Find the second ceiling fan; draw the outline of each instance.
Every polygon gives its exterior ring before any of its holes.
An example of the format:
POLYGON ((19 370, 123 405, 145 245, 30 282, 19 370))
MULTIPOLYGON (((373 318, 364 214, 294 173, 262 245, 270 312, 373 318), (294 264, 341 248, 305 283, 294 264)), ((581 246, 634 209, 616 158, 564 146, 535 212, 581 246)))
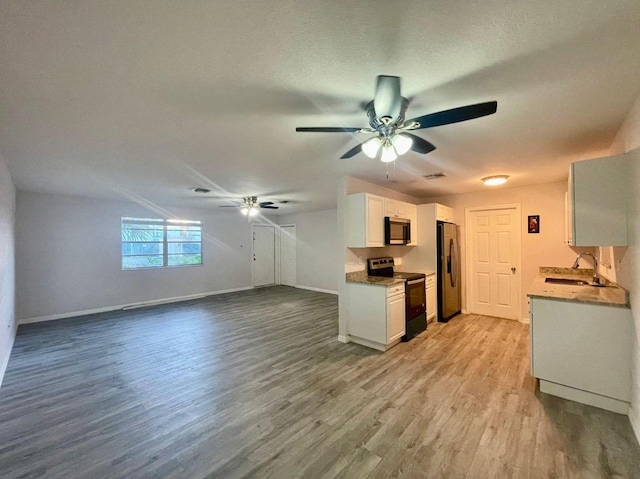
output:
POLYGON ((369 120, 370 128, 348 127, 299 127, 295 130, 299 132, 344 133, 372 133, 376 135, 348 151, 340 158, 345 159, 350 158, 362 151, 370 158, 375 158, 381 149, 381 162, 391 162, 411 150, 421 154, 426 154, 436 149, 432 143, 420 137, 408 132, 410 131, 435 127, 469 120, 493 114, 497 111, 497 102, 493 101, 465 106, 420 116, 409 120, 405 120, 405 114, 410 101, 400 95, 400 77, 382 75, 377 77, 377 84, 374 99, 367 104, 366 109, 369 120))

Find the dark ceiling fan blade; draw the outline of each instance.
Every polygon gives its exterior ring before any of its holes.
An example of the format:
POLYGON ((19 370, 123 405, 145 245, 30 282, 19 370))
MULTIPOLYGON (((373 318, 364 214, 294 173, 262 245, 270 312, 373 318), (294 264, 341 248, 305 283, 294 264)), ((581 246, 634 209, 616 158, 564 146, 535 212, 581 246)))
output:
POLYGON ((362 145, 364 142, 360 144, 359 144, 350 150, 345 153, 345 154, 341 156, 341 159, 346 159, 350 158, 354 156, 362 151, 362 145))
POLYGON ((497 101, 490 101, 492 102, 481 103, 452 109, 435 113, 429 114, 406 121, 404 125, 411 129, 421 129, 435 127, 469 120, 493 114, 497 111, 497 101), (418 123, 412 128, 411 123, 418 123))
POLYGON ((418 136, 405 132, 401 134, 412 138, 413 143, 410 149, 418 153, 425 154, 429 153, 437 148, 433 144, 426 140, 418 136))
POLYGON ((376 116, 380 118, 384 117, 388 117, 395 119, 399 116, 401 111, 402 99, 400 91, 400 78, 395 76, 389 76, 381 75, 377 77, 376 90, 374 100, 374 107, 376 116))
POLYGON ((274 203, 270 201, 265 201, 267 202, 260 202, 259 205, 261 207, 271 205, 275 204, 274 203))
POLYGON ((264 205, 260 204, 260 208, 265 209, 279 209, 279 207, 275 206, 268 205, 264 205))
POLYGON ((298 132, 354 132, 358 132, 363 128, 350 127, 297 127, 296 130, 298 132))

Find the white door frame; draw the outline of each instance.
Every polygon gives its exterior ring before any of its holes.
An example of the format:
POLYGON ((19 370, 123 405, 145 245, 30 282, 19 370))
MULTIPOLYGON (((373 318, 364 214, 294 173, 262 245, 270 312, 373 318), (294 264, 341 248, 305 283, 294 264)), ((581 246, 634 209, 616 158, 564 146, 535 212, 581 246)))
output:
POLYGON ((518 203, 514 204, 508 204, 487 206, 469 207, 465 208, 465 280, 466 284, 465 291, 465 306, 466 312, 470 312, 473 298, 471 285, 472 283, 471 268, 470 266, 471 262, 470 255, 473 250, 472 245, 473 238, 471 236, 471 213, 482 211, 490 211, 510 209, 515 209, 517 215, 520 220, 520 240, 519 249, 520 253, 518 256, 517 267, 519 272, 520 282, 519 280, 517 299, 518 316, 522 322, 522 318, 522 261, 522 226, 521 205, 518 203))
MULTIPOLYGON (((277 284, 281 284, 281 270, 282 246, 281 244, 282 240, 283 232, 282 228, 292 227, 297 230, 296 225, 292 223, 293 224, 288 224, 278 225, 278 229, 277 242, 278 244, 276 249, 277 253, 277 277, 278 281, 277 284)), ((294 257, 297 262, 296 252, 297 236, 296 236, 296 244, 294 244, 294 257)), ((296 277, 294 283, 294 288, 297 283, 297 275, 298 274, 294 273, 296 277)))
POLYGON ((274 231, 274 284, 279 284, 279 235, 278 237, 279 229, 277 225, 262 223, 252 223, 251 234, 252 256, 251 260, 252 269, 251 267, 252 275, 252 286, 255 287, 255 245, 254 236, 255 228, 266 228, 264 227, 272 228, 274 231))

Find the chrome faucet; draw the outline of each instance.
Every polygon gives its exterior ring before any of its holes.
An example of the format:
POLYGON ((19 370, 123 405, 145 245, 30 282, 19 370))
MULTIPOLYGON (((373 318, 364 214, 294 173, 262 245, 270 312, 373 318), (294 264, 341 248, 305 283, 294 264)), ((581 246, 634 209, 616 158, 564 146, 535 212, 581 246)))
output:
POLYGON ((593 260, 593 275, 592 279, 594 284, 600 284, 600 279, 598 275, 598 261, 596 257, 592 253, 588 252, 583 252, 578 256, 572 266, 572 269, 576 269, 579 267, 579 263, 580 259, 584 256, 590 256, 593 260))

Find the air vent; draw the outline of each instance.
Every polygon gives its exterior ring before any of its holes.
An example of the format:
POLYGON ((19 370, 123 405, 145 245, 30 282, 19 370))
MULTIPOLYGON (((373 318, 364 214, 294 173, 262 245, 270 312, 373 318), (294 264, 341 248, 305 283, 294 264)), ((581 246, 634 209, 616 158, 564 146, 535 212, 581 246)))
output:
POLYGON ((208 189, 199 187, 190 188, 192 189, 190 190, 196 193, 206 194, 210 192, 212 190, 208 189))
POLYGON ((428 180, 436 179, 446 177, 448 175, 443 172, 439 172, 437 173, 426 175, 424 175, 424 178, 428 180))

